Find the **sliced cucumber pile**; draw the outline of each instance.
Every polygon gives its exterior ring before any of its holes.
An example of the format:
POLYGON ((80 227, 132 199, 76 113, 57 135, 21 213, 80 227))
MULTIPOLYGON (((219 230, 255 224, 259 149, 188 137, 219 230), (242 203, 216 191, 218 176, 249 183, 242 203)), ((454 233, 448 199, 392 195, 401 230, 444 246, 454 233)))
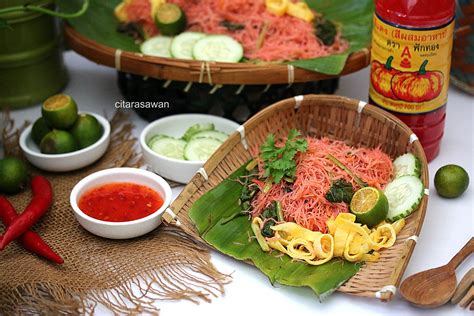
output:
MULTIPOLYGON (((161 57, 202 60, 203 61, 228 62, 239 62, 243 57, 244 51, 242 45, 231 37, 226 35, 208 35, 204 33, 194 32, 184 32, 174 37, 159 35, 151 38, 142 43, 140 49, 143 54, 161 57)), ((170 32, 165 34, 171 35, 170 32)))
POLYGON ((170 50, 173 37, 163 36, 158 35, 160 36, 155 36, 148 39, 140 45, 140 50, 143 54, 152 56, 161 57, 172 58, 170 50))
POLYGON ((186 160, 200 161, 204 161, 208 159, 222 143, 222 142, 213 138, 197 138, 189 141, 186 145, 184 149, 184 156, 186 160))
POLYGON ((210 123, 197 123, 188 128, 184 134, 180 139, 161 134, 154 135, 148 142, 150 149, 160 155, 175 159, 195 161, 204 161, 208 159, 223 142, 227 139, 228 135, 220 131, 216 130, 214 124, 210 123))
POLYGON ((396 158, 393 163, 394 167, 395 178, 408 175, 419 177, 421 176, 421 162, 417 157, 410 153, 406 153, 396 158))
POLYGON ((156 139, 149 144, 150 148, 155 152, 161 155, 171 158, 183 160, 184 158, 184 150, 187 144, 184 140, 167 137, 163 137, 156 139))
POLYGON ((193 48, 196 42, 202 38, 206 36, 206 34, 197 32, 183 32, 174 38, 171 45, 171 53, 174 58, 189 59, 193 59, 193 48))
POLYGON ((161 134, 160 134, 153 136, 148 142, 148 143, 151 147, 151 143, 152 144, 156 141, 162 138, 170 138, 169 136, 161 134))
POLYGON ((389 209, 387 217, 388 221, 393 222, 406 217, 416 210, 417 210, 422 200, 424 193, 424 184, 420 178, 421 174, 421 162, 418 157, 417 157, 411 153, 406 153, 396 158, 393 163, 394 169, 394 179, 385 187, 384 191, 389 203, 389 209))
POLYGON ((188 141, 192 138, 191 137, 200 132, 207 131, 211 131, 215 129, 214 124, 210 123, 197 123, 188 128, 182 138, 183 140, 188 141))
POLYGON ((193 135, 190 139, 191 140, 198 138, 212 138, 220 141, 223 142, 228 138, 228 135, 222 132, 213 130, 209 130, 205 131, 202 131, 197 133, 193 135))
POLYGON ((243 53, 244 53, 242 45, 231 37, 224 35, 210 35, 201 39, 196 42, 193 48, 193 53, 194 59, 199 60, 207 61, 226 62, 239 62, 243 57, 243 53))
POLYGON ((387 216, 387 221, 393 222, 397 220, 408 216, 419 207, 424 193, 424 187, 422 182, 419 177, 407 175, 409 176, 403 176, 396 178, 386 186, 384 191, 389 203, 389 210, 387 216))

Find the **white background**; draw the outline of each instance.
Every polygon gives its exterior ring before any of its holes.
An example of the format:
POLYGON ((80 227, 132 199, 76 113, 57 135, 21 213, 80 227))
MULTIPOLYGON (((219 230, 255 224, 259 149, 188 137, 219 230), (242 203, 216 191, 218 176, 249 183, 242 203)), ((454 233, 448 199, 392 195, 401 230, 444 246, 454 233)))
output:
MULTIPOLYGON (((420 271, 445 264, 474 234, 474 222, 473 218, 474 200, 474 98, 467 95, 452 87, 449 92, 446 129, 440 155, 429 164, 430 178, 430 195, 428 208, 421 234, 404 277, 420 271), (438 197, 434 189, 433 178, 438 167, 452 163, 463 166, 471 176, 471 186, 463 196, 457 199, 448 200, 438 197)), ((470 312, 449 304, 435 310, 425 310, 413 307, 403 300, 398 293, 391 303, 383 303, 375 299, 366 299, 335 293, 321 304, 309 289, 272 286, 263 274, 253 267, 224 256, 212 251, 213 264, 222 272, 233 274, 233 282, 226 286, 225 296, 214 299, 211 304, 203 303, 199 305, 184 301, 176 302, 158 302, 162 315, 258 315, 262 316, 277 315, 360 315, 466 315, 470 312)), ((115 102, 123 99, 116 84, 117 79, 115 70, 97 65, 69 51, 65 56, 70 75, 70 81, 64 92, 75 98, 81 110, 112 116, 115 102)), ((364 70, 342 78, 337 94, 367 101, 369 70, 364 70)), ((24 119, 32 121, 41 114, 38 106, 12 112, 12 115, 19 125, 24 119)), ((136 115, 132 110, 128 110, 136 126, 134 133, 137 137, 147 123, 136 115)), ((458 281, 474 263, 472 256, 457 269, 458 281)), ((97 314, 107 314, 98 307, 97 314)), ((174 197, 180 192, 179 188, 174 190, 174 197)))

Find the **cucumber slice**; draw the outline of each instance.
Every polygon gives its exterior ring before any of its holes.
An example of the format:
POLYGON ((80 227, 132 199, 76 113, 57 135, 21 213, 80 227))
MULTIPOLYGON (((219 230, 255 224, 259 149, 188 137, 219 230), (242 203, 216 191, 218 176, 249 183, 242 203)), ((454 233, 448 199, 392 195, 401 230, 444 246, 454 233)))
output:
POLYGON ((172 41, 172 37, 162 36, 155 36, 150 38, 141 44, 140 49, 143 54, 153 56, 171 58, 171 54, 170 49, 172 41))
POLYGON ((387 217, 387 221, 393 222, 397 220, 408 216, 417 209, 421 202, 423 196, 424 188, 422 181, 417 176, 402 176, 395 179, 386 186, 384 191, 389 203, 389 209, 387 217))
POLYGON ((166 35, 172 36, 181 33, 186 27, 186 17, 182 9, 178 5, 171 3, 163 3, 157 8, 155 16, 155 23, 159 30, 161 34, 166 35))
POLYGON ((171 53, 174 58, 189 59, 193 59, 193 48, 196 42, 202 38, 206 36, 206 34, 197 32, 183 32, 174 38, 171 45, 171 53))
POLYGON ((239 62, 243 57, 243 48, 241 44, 229 36, 223 35, 210 35, 201 39, 196 42, 193 48, 193 53, 194 59, 199 60, 205 61, 228 62, 239 62))
POLYGON ((208 159, 222 143, 222 142, 212 138, 195 138, 197 139, 190 140, 187 144, 184 149, 184 155, 185 159, 195 161, 204 161, 208 159))
POLYGON ((212 130, 210 131, 205 131, 199 132, 195 134, 191 137, 191 140, 198 138, 212 138, 220 141, 223 142, 227 139, 229 135, 219 131, 212 130))
POLYGON ((395 178, 403 176, 410 175, 420 177, 421 173, 421 162, 417 157, 410 153, 406 153, 396 158, 393 163, 394 167, 395 178))
POLYGON ((151 148, 154 142, 160 139, 165 138, 169 138, 171 137, 166 135, 160 134, 156 135, 154 135, 147 143, 150 148, 151 148))
POLYGON ((186 144, 186 142, 182 140, 169 137, 163 137, 163 138, 155 140, 150 147, 155 153, 171 158, 182 160, 184 160, 184 151, 186 144))
POLYGON ((192 136, 200 132, 205 131, 210 131, 215 129, 214 124, 210 123, 197 123, 188 128, 182 138, 183 140, 188 141, 190 140, 192 136))

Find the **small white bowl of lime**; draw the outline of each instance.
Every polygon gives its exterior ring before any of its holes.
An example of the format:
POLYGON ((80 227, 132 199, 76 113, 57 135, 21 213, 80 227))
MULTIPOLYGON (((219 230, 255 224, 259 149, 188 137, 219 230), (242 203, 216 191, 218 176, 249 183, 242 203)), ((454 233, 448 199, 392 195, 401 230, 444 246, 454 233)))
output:
POLYGON ((48 154, 42 153, 39 147, 32 138, 32 125, 28 126, 20 135, 19 144, 26 158, 31 164, 40 169, 53 172, 67 172, 83 168, 95 162, 104 155, 110 142, 110 135, 111 129, 108 120, 98 114, 87 112, 80 112, 88 114, 96 118, 103 130, 102 135, 96 142, 89 146, 75 151, 59 154, 48 154))

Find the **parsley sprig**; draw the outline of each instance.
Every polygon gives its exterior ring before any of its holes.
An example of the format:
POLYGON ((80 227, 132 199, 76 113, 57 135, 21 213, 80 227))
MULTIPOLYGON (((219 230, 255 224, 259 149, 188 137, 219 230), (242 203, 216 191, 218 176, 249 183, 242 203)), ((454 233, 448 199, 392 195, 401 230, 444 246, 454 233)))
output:
POLYGON ((302 138, 300 134, 296 129, 290 130, 286 141, 283 147, 276 146, 275 142, 275 138, 273 134, 268 134, 266 141, 262 144, 260 149, 262 158, 264 163, 265 176, 270 180, 270 183, 279 183, 284 178, 294 180, 296 169, 295 155, 299 152, 306 152, 308 145, 306 139, 302 138))

